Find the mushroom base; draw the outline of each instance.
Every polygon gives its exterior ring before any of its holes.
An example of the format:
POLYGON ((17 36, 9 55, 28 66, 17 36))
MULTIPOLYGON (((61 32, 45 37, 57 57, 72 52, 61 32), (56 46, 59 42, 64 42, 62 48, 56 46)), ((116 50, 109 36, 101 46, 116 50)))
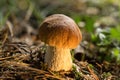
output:
POLYGON ((47 64, 48 68, 49 69, 53 71, 62 71, 60 70, 68 71, 72 69, 72 60, 70 52, 70 49, 58 48, 53 47, 49 46, 47 48, 47 53, 45 55, 45 63, 47 64))

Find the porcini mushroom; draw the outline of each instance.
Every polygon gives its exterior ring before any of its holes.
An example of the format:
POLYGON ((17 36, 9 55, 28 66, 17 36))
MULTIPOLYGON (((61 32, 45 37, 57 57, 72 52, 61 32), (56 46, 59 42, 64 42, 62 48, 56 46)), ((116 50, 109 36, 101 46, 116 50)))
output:
POLYGON ((47 65, 48 69, 52 70, 53 71, 62 71, 60 70, 68 71, 72 69, 72 60, 70 52, 70 49, 72 49, 76 48, 79 43, 81 42, 82 38, 81 32, 76 23, 69 17, 62 14, 56 14, 52 15, 46 18, 45 19, 40 26, 39 31, 39 37, 41 40, 42 41, 46 43, 47 44, 48 44, 45 56, 45 62, 47 65))

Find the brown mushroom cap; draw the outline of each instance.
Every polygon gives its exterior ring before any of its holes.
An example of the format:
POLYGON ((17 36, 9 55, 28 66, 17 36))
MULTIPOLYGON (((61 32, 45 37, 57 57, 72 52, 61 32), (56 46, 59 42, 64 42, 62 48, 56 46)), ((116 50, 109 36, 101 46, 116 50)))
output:
POLYGON ((70 49, 77 47, 77 45, 81 42, 82 38, 82 36, 80 30, 75 22, 70 18, 62 14, 55 14, 53 15, 52 15, 46 18, 45 19, 41 25, 39 29, 39 37, 41 40, 42 41, 51 46, 54 46, 60 48, 72 48, 70 49))

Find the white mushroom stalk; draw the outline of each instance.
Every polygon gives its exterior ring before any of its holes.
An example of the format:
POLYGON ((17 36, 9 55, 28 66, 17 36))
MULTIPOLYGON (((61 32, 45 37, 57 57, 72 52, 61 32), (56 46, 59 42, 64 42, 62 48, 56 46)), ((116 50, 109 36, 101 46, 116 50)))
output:
POLYGON ((58 71, 62 70, 67 71, 71 70, 72 66, 72 60, 70 52, 70 49, 64 48, 66 49, 62 48, 58 48, 49 46, 47 47, 47 51, 45 55, 45 61, 48 65, 48 68, 52 69, 50 70, 58 71))

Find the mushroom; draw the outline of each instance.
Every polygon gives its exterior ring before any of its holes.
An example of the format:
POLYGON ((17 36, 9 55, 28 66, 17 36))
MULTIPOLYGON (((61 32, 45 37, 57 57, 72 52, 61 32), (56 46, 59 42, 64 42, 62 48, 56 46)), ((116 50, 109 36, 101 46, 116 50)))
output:
POLYGON ((45 59, 45 63, 47 64, 47 68, 53 71, 62 71, 60 70, 68 71, 72 69, 72 60, 70 52, 70 50, 76 48, 79 43, 80 43, 82 39, 82 35, 80 30, 75 22, 69 17, 65 15, 61 14, 55 14, 53 15, 52 15, 46 18, 45 19, 40 26, 39 31, 39 38, 48 45, 46 50, 45 59))

